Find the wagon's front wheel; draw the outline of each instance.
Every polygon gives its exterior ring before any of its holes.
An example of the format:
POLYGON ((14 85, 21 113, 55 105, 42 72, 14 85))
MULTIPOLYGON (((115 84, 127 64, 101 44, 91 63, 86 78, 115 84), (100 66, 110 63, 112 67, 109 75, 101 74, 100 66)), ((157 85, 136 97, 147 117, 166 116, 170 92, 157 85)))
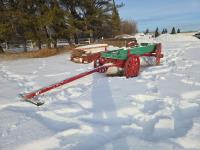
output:
POLYGON ((140 60, 138 56, 132 55, 130 56, 129 57, 125 63, 124 70, 124 75, 127 77, 125 78, 134 77, 138 76, 140 68, 140 60))

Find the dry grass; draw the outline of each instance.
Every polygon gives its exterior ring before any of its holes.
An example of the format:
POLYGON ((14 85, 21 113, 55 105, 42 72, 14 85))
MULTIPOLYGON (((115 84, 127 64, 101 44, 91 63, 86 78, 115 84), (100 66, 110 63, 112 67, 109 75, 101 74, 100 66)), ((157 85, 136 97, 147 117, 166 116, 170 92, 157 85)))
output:
POLYGON ((56 48, 50 49, 47 48, 35 51, 26 52, 22 52, 14 53, 6 52, 2 54, 0 54, 0 60, 4 59, 5 60, 21 59, 22 58, 42 58, 56 55, 61 53, 68 52, 74 49, 74 47, 72 46, 67 46, 69 47, 60 48, 54 49, 56 48))

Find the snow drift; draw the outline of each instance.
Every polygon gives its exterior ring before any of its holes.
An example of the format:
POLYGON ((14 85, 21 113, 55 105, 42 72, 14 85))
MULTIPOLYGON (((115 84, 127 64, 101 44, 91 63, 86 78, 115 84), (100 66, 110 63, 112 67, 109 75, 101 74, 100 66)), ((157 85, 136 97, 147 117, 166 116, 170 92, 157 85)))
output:
MULTIPOLYGON (((88 70, 92 68, 92 64, 76 64, 69 61, 69 55, 60 55, 47 58, 27 59, 11 61, 4 61, 0 60, 0 126, 0 149, 5 150, 17 149, 20 150, 41 150, 53 149, 74 150, 130 150, 134 149, 139 150, 158 150, 162 149, 167 150, 184 150, 188 149, 200 150, 200 95, 200 41, 192 37, 165 34, 155 39, 163 43, 164 56, 160 66, 142 66, 140 75, 134 78, 128 79, 124 77, 107 77, 103 74, 96 73, 64 86, 41 96, 40 99, 45 100, 45 104, 41 107, 37 107, 31 104, 22 101, 18 96, 19 93, 28 92, 56 82, 60 80, 88 70)), ((155 40, 145 36, 144 38, 157 42, 155 40)))
POLYGON ((184 35, 174 34, 163 34, 158 37, 157 38, 158 41, 163 42, 183 42, 194 41, 198 41, 200 40, 196 38, 196 37, 184 35))

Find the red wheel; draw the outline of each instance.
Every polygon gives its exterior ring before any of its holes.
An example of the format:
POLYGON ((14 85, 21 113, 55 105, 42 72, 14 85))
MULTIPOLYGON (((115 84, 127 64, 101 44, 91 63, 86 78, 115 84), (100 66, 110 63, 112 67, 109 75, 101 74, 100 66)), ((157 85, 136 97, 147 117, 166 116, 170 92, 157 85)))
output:
POLYGON ((99 67, 103 65, 105 61, 104 58, 101 57, 97 58, 94 62, 94 68, 95 68, 99 67))
MULTIPOLYGON (((94 62, 94 68, 97 68, 105 64, 105 59, 101 57, 97 58, 94 62)), ((107 69, 105 68, 99 68, 98 72, 102 73, 106 72, 107 69)))
POLYGON ((156 51, 156 65, 160 65, 161 52, 160 48, 159 50, 158 48, 156 51))
POLYGON ((138 56, 132 55, 131 55, 125 63, 124 70, 124 74, 127 78, 131 77, 135 77, 138 76, 140 67, 140 60, 138 56))
POLYGON ((156 57, 155 55, 156 59, 155 61, 157 66, 158 65, 160 64, 160 58, 162 58, 163 57, 161 53, 161 48, 162 50, 161 45, 161 43, 158 43, 156 46, 156 51, 155 49, 156 57))

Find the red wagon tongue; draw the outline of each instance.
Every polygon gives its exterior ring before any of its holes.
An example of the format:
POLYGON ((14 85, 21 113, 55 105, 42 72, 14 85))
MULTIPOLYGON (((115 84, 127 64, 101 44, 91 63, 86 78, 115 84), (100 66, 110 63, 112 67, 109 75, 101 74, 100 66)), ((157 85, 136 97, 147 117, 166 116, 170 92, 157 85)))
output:
POLYGON ((44 104, 44 102, 37 99, 37 96, 36 96, 32 98, 27 98, 27 95, 25 94, 19 94, 20 97, 24 99, 23 100, 31 103, 37 106, 40 106, 44 104))
POLYGON ((83 77, 91 74, 97 72, 102 72, 103 69, 104 71, 108 69, 110 67, 115 65, 104 65, 106 66, 101 66, 92 70, 82 73, 72 77, 66 79, 56 83, 40 89, 33 92, 24 94, 20 94, 21 97, 26 101, 34 104, 38 106, 42 105, 43 104, 45 103, 40 101, 35 97, 39 96, 39 95, 56 88, 68 83, 69 83, 75 80, 79 79, 83 77))

